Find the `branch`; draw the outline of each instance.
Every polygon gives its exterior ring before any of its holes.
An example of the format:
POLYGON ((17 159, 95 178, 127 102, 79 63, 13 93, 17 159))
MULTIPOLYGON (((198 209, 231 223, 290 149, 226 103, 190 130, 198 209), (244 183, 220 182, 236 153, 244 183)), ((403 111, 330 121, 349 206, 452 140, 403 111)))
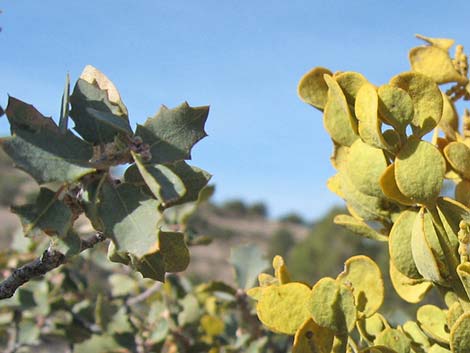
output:
MULTIPOLYGON (((58 251, 50 248, 49 248, 44 251, 41 257, 19 268, 13 270, 13 272, 4 281, 0 283, 0 300, 12 297, 18 288, 33 278, 41 276, 65 263, 66 259, 65 255, 58 251)), ((80 252, 93 247, 98 243, 106 239, 102 233, 98 232, 89 238, 82 240, 80 252)))
POLYGON ((129 298, 126 302, 126 305, 131 306, 135 305, 136 304, 145 300, 155 293, 159 291, 162 285, 162 283, 160 282, 156 282, 150 287, 145 290, 145 291, 134 297, 129 298))

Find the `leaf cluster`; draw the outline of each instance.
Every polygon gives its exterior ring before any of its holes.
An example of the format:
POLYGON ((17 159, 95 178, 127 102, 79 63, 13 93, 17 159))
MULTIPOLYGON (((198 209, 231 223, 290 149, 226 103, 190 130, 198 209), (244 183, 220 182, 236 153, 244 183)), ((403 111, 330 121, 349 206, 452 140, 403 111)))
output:
POLYGON ((36 239, 47 237, 50 241, 49 249, 61 251, 67 259, 80 253, 84 248, 84 239, 76 229, 77 219, 87 220, 95 232, 109 240, 108 260, 127 265, 148 278, 164 282, 165 272, 180 272, 189 264, 189 251, 186 244, 184 222, 197 203, 209 194, 201 192, 206 186, 211 176, 203 170, 187 163, 191 156, 191 148, 206 135, 204 129, 209 107, 192 107, 186 102, 173 109, 162 106, 158 113, 133 131, 129 122, 128 111, 114 85, 102 72, 87 65, 71 92, 68 75, 61 104, 61 112, 58 125, 52 118, 45 117, 33 106, 10 96, 5 113, 10 124, 11 136, 1 139, 1 147, 17 167, 32 176, 41 189, 33 203, 12 206, 11 210, 20 217, 25 237, 36 239), (116 167, 125 168, 123 177, 115 176, 116 167), (74 124, 74 133, 68 127, 70 118, 74 124))
POLYGON ((322 67, 314 68, 301 79, 297 92, 302 100, 323 112, 323 123, 333 142, 334 150, 331 161, 337 172, 328 182, 329 189, 345 200, 349 214, 335 216, 334 222, 363 237, 388 244, 392 285, 399 296, 410 303, 419 303, 432 287, 442 292, 445 308, 425 304, 417 309, 417 322, 410 321, 393 328, 378 311, 383 301, 384 290, 382 276, 376 264, 366 256, 355 256, 346 261, 344 271, 335 278, 322 278, 311 287, 282 275, 285 266, 280 258, 274 258, 275 277, 260 275, 260 287, 250 290, 249 294, 256 299, 259 319, 271 330, 295 336, 293 352, 392 352, 399 353, 448 352, 461 353, 470 351, 470 293, 469 276, 470 168, 469 112, 464 112, 462 128, 455 106, 456 100, 470 100, 467 57, 458 45, 452 58, 449 52, 455 41, 418 36, 427 44, 411 49, 409 57, 412 70, 396 75, 386 84, 377 87, 357 72, 334 72, 322 67), (454 183, 455 197, 442 196, 445 181, 454 183))

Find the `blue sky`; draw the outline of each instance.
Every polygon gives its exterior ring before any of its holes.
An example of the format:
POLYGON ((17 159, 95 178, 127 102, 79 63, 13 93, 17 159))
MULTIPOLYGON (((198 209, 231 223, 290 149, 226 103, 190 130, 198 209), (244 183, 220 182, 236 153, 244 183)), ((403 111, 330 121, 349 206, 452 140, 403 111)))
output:
MULTIPOLYGON (((57 117, 66 72, 75 81, 86 64, 93 64, 114 81, 127 105, 133 125, 155 114, 161 104, 173 107, 186 100, 192 105, 211 105, 207 128, 208 136, 193 149, 193 163, 211 172, 217 188, 216 201, 239 197, 249 202, 265 201, 274 217, 294 210, 309 219, 318 217, 334 204, 342 201, 326 189, 325 182, 334 172, 329 163, 332 145, 323 127, 321 114, 297 99, 296 88, 299 78, 314 66, 325 66, 335 71, 359 71, 375 84, 385 83, 394 75, 409 68, 407 53, 410 48, 421 43, 413 37, 415 33, 438 37, 451 37, 470 49, 469 26, 470 1, 452 1, 447 4, 436 1, 336 1, 276 0, 272 1, 246 0, 231 1, 89 0, 76 1, 42 0, 0 0, 1 15, 0 104, 5 107, 8 94, 33 104, 45 115, 57 117)), ((0 122, 0 132, 4 134, 8 131, 4 117, 0 122)))

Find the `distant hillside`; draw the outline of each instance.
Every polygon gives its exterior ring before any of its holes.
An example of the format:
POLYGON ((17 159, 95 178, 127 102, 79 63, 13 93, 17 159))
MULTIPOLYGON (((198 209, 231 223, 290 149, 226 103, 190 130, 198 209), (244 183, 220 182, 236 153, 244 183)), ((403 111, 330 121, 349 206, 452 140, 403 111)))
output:
POLYGON ((191 221, 191 225, 202 234, 210 236, 213 240, 208 246, 196 246, 191 248, 192 260, 188 272, 202 279, 222 280, 229 281, 233 280, 232 268, 228 262, 231 248, 242 244, 250 244, 257 245, 267 255, 271 252, 273 239, 276 235, 280 236, 284 234, 292 237, 291 246, 306 238, 311 228, 307 225, 283 221, 271 220, 261 215, 247 214, 243 215, 230 213, 213 205, 203 205, 191 221))

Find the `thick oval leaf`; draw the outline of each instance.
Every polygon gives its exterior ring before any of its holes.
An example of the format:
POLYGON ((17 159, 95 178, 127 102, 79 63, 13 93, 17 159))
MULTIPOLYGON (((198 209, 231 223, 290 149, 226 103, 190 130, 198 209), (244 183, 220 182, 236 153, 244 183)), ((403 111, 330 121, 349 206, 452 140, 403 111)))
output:
POLYGON ((435 38, 427 37, 416 33, 416 37, 432 45, 432 46, 440 48, 444 50, 448 50, 453 46, 455 42, 453 39, 441 38, 435 38))
POLYGON ((378 334, 384 330, 388 325, 387 321, 383 317, 380 313, 376 313, 371 316, 372 317, 359 319, 357 322, 357 328, 359 333, 363 339, 367 341, 372 342, 378 334))
POLYGON ((275 275, 275 277, 279 282, 281 284, 289 283, 291 281, 289 273, 286 265, 284 260, 281 256, 277 255, 273 258, 273 263, 272 263, 275 275))
POLYGON ((374 261, 366 256, 360 255, 349 258, 344 265, 344 271, 338 275, 337 280, 340 283, 346 286, 351 286, 354 297, 357 310, 366 317, 370 317, 379 309, 383 302, 384 298, 384 285, 380 269, 374 261))
POLYGON ((465 312, 463 308, 462 307, 461 303, 457 302, 454 302, 449 308, 446 315, 447 319, 447 328, 452 328, 452 327, 457 321, 460 316, 465 312))
POLYGON ((417 216, 412 229, 412 237, 411 242, 413 258, 419 273, 421 274, 424 279, 439 283, 444 283, 443 274, 447 272, 445 266, 445 262, 443 263, 441 258, 443 255, 436 232, 434 228, 432 219, 430 214, 426 212, 424 208, 422 208, 417 216))
POLYGON ((388 237, 384 235, 379 233, 375 230, 367 225, 366 223, 351 216, 347 215, 337 215, 334 219, 334 223, 343 226, 354 233, 369 239, 372 239, 377 241, 386 242, 388 241, 388 237))
POLYGON ((395 177, 397 185, 402 194, 414 202, 426 205, 433 205, 442 188, 446 168, 445 161, 440 152, 437 148, 428 142, 411 137, 396 156, 395 165, 395 177))
POLYGON ((390 148, 382 135, 381 125, 381 121, 378 117, 378 104, 379 102, 376 88, 371 84, 366 83, 361 87, 357 94, 355 104, 355 114, 358 120, 358 128, 359 134, 362 140, 369 145, 381 149, 388 149, 390 148))
POLYGON ((449 333, 447 329, 447 320, 446 313, 441 309, 436 306, 432 305, 423 305, 418 309, 417 314, 417 321, 422 329, 428 336, 437 341, 444 344, 449 344, 449 333))
POLYGON ((338 83, 329 75, 324 75, 324 79, 328 86, 328 99, 324 111, 324 125, 331 137, 336 143, 346 146, 351 146, 354 141, 358 138, 357 131, 357 123, 351 113, 345 96, 338 83))
POLYGON ((413 102, 409 94, 403 89, 390 85, 383 85, 378 88, 379 108, 379 112, 382 119, 388 124, 393 126, 399 133, 405 134, 406 126, 413 120, 414 110, 413 102))
POLYGON ((429 338, 426 335, 420 328, 416 322, 412 321, 408 321, 403 324, 402 328, 404 333, 412 340, 412 345, 417 346, 423 351, 427 352, 431 345, 429 338))
POLYGON ((382 150, 371 146, 360 140, 356 140, 351 146, 349 150, 345 172, 358 191, 364 194, 380 198, 383 198, 383 193, 379 183, 379 180, 384 171, 387 166, 387 161, 382 150))
POLYGON ((403 194, 398 187, 395 176, 395 164, 393 163, 386 168, 380 178, 379 181, 382 191, 384 195, 394 201, 404 205, 410 206, 416 204, 414 202, 403 194))
POLYGON ((409 58, 411 65, 413 71, 421 73, 432 78, 438 84, 454 82, 465 84, 468 80, 456 70, 449 55, 447 50, 433 46, 422 46, 420 47, 416 47, 411 50, 409 54, 409 58))
POLYGON ((428 281, 408 278, 396 269, 392 262, 389 263, 390 276, 392 284, 395 290, 400 297, 404 300, 410 303, 417 303, 421 301, 424 297, 427 292, 432 288, 432 283, 428 281))
POLYGON ((330 353, 333 345, 334 333, 330 330, 317 325, 310 317, 298 330, 295 335, 292 349, 292 353, 330 353))
POLYGON ((173 109, 162 106, 159 112, 153 117, 147 119, 144 125, 137 125, 135 135, 141 137, 145 143, 150 145, 151 159, 148 164, 158 164, 176 161, 186 159, 191 159, 191 150, 195 143, 207 136, 204 127, 209 111, 209 106, 196 107, 192 107, 186 102, 173 109))
POLYGON ((102 185, 101 201, 99 205, 99 215, 105 228, 104 231, 106 235, 112 238, 119 252, 128 252, 139 258, 147 254, 155 252, 159 247, 159 243, 157 233, 157 226, 162 217, 158 210, 158 201, 142 193, 138 187, 127 183, 125 183, 115 186, 107 182, 102 185))
POLYGON ((339 283, 331 278, 322 278, 316 283, 312 289, 308 306, 313 319, 319 326, 327 328, 333 331, 337 334, 344 334, 351 331, 355 326, 357 315, 353 294, 351 289, 339 283))
POLYGON ((465 143, 459 142, 450 142, 444 149, 444 154, 447 160, 454 170, 461 175, 466 179, 470 179, 470 149, 465 143))
POLYGON ((90 167, 89 161, 94 153, 91 145, 78 138, 70 132, 64 135, 47 129, 43 129, 38 132, 31 132, 24 130, 18 130, 13 137, 7 138, 1 140, 2 146, 4 150, 14 162, 16 166, 31 175, 40 184, 52 182, 71 183, 79 179, 85 175, 95 171, 95 169, 90 167))
POLYGON ((457 273, 459 277, 468 296, 470 297, 470 263, 466 262, 459 265, 458 265, 457 269, 457 273))
POLYGON ((374 342, 377 345, 382 345, 388 348, 393 349, 397 353, 411 353, 410 343, 410 339, 402 332, 396 329, 387 328, 379 334, 374 342))
POLYGON ((457 184, 455 188, 455 200, 461 203, 467 207, 469 207, 470 205, 470 181, 466 180, 462 180, 457 183, 457 184))
POLYGON ((393 263, 395 268, 408 278, 418 279, 422 277, 416 267, 412 252, 412 230, 417 217, 417 212, 410 210, 404 210, 396 220, 390 232, 389 239, 389 249, 390 259, 393 263))
POLYGON ((410 72, 400 74, 391 79, 390 85, 401 88, 408 92, 413 102, 414 109, 414 113, 412 121, 413 132, 419 137, 422 136, 433 129, 439 122, 442 116, 443 104, 442 94, 435 82, 434 82, 428 77, 422 74, 414 72, 410 72))
POLYGON ((324 79, 324 74, 332 75, 331 71, 325 68, 320 67, 316 67, 302 77, 299 83, 297 88, 298 94, 302 101, 313 106, 319 110, 323 110, 325 106, 327 101, 328 91, 328 87, 324 79))
POLYGON ((467 312, 460 317, 451 329, 450 336, 450 347, 453 353, 468 353, 470 350, 470 313, 467 312))
POLYGON ((273 331, 290 335, 293 335, 304 323, 310 316, 308 308, 308 303, 311 291, 309 287, 301 283, 296 282, 292 282, 282 285, 265 287, 259 300, 256 307, 258 316, 261 322, 273 331))
POLYGON ((354 109, 356 98, 358 93, 360 89, 363 85, 368 83, 367 79, 361 74, 356 72, 351 72, 341 72, 334 75, 334 78, 341 88, 345 96, 348 103, 352 109, 354 109))
POLYGON ((384 199, 368 195, 360 192, 356 188, 349 178, 345 174, 341 173, 338 176, 339 189, 347 204, 347 208, 354 217, 364 220, 386 220, 389 218, 390 214, 384 203, 384 199))
POLYGON ((458 132, 459 126, 459 117, 454 104, 449 98, 446 94, 442 93, 443 101, 443 111, 441 120, 439 122, 439 126, 445 134, 446 138, 451 141, 456 140, 458 132))

